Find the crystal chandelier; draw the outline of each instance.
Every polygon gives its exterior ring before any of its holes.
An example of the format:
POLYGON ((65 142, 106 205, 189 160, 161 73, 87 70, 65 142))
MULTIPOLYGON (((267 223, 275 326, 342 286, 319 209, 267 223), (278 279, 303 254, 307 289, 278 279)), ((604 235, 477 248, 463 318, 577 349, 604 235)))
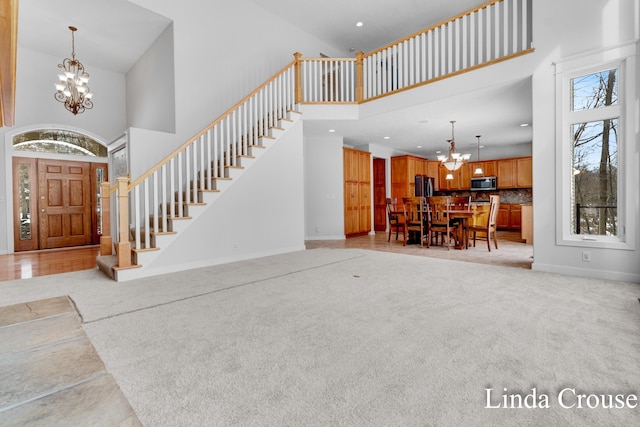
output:
POLYGON ((65 108, 75 115, 83 112, 87 109, 94 108, 91 99, 93 95, 88 87, 89 75, 86 71, 82 63, 75 58, 74 34, 77 28, 69 25, 72 36, 72 54, 71 59, 65 58, 62 63, 57 66, 65 71, 58 75, 59 81, 55 85, 57 92, 53 95, 57 101, 64 103, 65 108))
MULTIPOLYGON (((455 146, 454 125, 455 121, 450 121, 452 128, 452 137, 448 141, 450 145, 449 149, 448 156, 440 155, 437 158, 446 169, 451 172, 457 170, 462 166, 465 161, 469 160, 471 154, 461 154, 456 151, 455 146)), ((446 177, 447 181, 453 179, 453 173, 448 173, 446 177)))

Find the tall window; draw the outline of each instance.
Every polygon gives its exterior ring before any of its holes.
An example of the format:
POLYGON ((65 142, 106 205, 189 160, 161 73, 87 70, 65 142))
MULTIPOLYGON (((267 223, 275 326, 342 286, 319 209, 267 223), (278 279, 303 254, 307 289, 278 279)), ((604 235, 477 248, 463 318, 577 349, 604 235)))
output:
POLYGON ((618 104, 618 88, 619 72, 617 68, 572 78, 570 84, 573 118, 580 121, 571 123, 570 128, 572 143, 572 158, 571 176, 572 180, 571 203, 571 229, 574 234, 613 236, 618 236, 618 137, 619 109, 605 108, 618 104))
POLYGON ((635 82, 635 47, 633 43, 587 55, 581 55, 556 63, 557 111, 557 168, 558 174, 556 200, 558 208, 557 213, 556 242, 561 245, 596 247, 618 249, 635 249, 635 208, 637 201, 637 184, 633 178, 636 166, 633 155, 627 155, 634 152, 635 82))

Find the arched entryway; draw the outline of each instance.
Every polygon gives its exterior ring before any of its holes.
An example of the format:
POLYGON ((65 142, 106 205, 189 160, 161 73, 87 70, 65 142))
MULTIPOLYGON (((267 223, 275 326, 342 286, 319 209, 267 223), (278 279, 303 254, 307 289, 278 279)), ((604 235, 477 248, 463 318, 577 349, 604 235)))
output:
POLYGON ((14 252, 98 244, 101 232, 100 199, 99 195, 100 183, 108 179, 107 148, 101 142, 85 134, 73 130, 48 128, 31 130, 14 135, 12 141, 13 224, 14 252))

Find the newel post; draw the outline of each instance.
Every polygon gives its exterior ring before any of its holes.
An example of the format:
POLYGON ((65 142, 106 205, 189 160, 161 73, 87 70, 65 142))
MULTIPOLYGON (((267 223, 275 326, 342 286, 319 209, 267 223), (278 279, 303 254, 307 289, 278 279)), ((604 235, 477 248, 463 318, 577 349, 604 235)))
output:
POLYGON ((298 104, 302 102, 302 82, 301 65, 300 58, 303 56, 301 52, 294 53, 295 63, 295 87, 294 91, 295 97, 295 103, 298 104))
POLYGON ((363 60, 364 52, 361 51, 356 53, 356 85, 355 92, 356 102, 358 103, 362 102, 364 98, 363 83, 364 82, 363 77, 363 60))
POLYGON ((100 240, 100 255, 112 255, 112 239, 110 225, 110 187, 109 182, 102 182, 100 187, 101 207, 101 216, 102 224, 100 240))
POLYGON ((118 195, 118 240, 116 244, 117 264, 118 267, 122 268, 131 266, 131 245, 129 239, 129 218, 128 187, 129 177, 120 177, 117 179, 118 195))

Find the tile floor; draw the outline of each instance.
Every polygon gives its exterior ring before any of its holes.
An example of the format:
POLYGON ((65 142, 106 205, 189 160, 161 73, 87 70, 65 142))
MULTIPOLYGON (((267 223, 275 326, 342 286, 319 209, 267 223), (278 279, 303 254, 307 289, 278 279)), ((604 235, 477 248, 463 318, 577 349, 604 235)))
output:
POLYGON ((106 372, 104 364, 82 329, 81 320, 69 298, 64 296, 0 308, 0 426, 141 426, 140 422, 112 376, 106 372))

